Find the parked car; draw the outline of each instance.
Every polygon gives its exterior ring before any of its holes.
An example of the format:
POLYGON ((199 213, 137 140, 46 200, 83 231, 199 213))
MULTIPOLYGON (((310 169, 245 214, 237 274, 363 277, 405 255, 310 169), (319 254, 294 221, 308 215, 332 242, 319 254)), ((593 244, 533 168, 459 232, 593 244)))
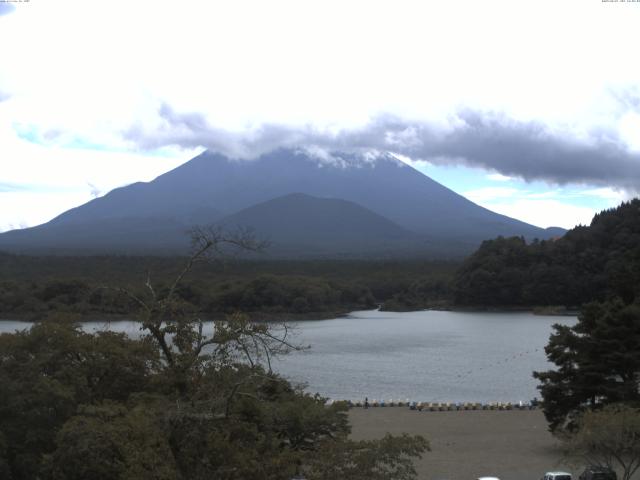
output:
POLYGON ((500 480, 499 478, 495 477, 487 476, 483 476, 485 477, 478 477, 477 480, 500 480))
POLYGON ((572 476, 570 473, 564 472, 554 471, 556 472, 548 472, 543 476, 541 480, 572 480, 572 476))
POLYGON ((617 475, 615 471, 611 469, 606 467, 594 466, 590 466, 585 468, 584 472, 579 476, 579 480, 617 480, 617 475))

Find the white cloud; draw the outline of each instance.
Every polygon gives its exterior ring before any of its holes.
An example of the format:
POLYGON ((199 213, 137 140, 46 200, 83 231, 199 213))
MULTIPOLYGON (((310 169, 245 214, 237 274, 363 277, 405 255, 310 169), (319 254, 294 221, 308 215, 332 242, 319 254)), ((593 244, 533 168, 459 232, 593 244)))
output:
POLYGON ((529 199, 543 199, 558 198, 562 198, 566 196, 562 190, 548 190, 550 191, 536 192, 523 192, 523 196, 529 199))
MULTIPOLYGON (((33 2, 6 17, 0 35, 0 43, 13 45, 0 60, 0 90, 14 94, 20 104, 19 122, 35 123, 42 129, 71 131, 86 137, 115 141, 119 131, 133 122, 153 122, 158 105, 165 100, 180 111, 202 111, 213 125, 235 130, 250 129, 265 122, 297 125, 311 123, 325 127, 362 125, 379 112, 390 112, 409 119, 425 119, 449 126, 449 114, 461 107, 505 111, 516 119, 542 119, 559 127, 582 131, 622 113, 605 93, 608 88, 636 84, 640 79, 638 62, 631 61, 638 38, 639 8, 625 8, 580 0, 531 2, 516 5, 511 1, 399 2, 298 2, 293 0, 218 2, 185 1, 180 4, 138 0, 119 10, 108 3, 68 0, 64 2, 33 2), (545 35, 540 36, 540 25, 545 25, 545 35), (566 66, 567 57, 572 59, 570 70, 566 66), (582 21, 573 21, 577 11, 582 21)), ((391 141, 412 141, 410 132, 391 141)))
POLYGON ((417 169, 423 169, 428 167, 432 165, 429 161, 421 159, 415 159, 415 160, 408 156, 395 152, 389 152, 390 155, 394 157, 398 160, 404 163, 417 169))
POLYGON ((640 112, 627 112, 620 118, 618 126, 621 136, 626 142, 630 148, 636 151, 640 151, 640 112))
POLYGON ((482 188, 476 189, 463 192, 463 195, 472 201, 479 204, 501 198, 512 198, 521 193, 518 189, 509 187, 484 187, 482 188))
POLYGON ((50 192, 16 191, 8 192, 0 192, 0 227, 0 232, 37 225, 48 221, 64 211, 87 202, 93 198, 88 191, 50 192))
POLYGON ((493 181, 504 182, 513 180, 512 179, 512 177, 500 174, 501 173, 491 173, 493 174, 488 174, 487 173, 486 178, 493 181))
POLYGON ((602 209, 616 206, 621 202, 629 199, 629 195, 624 192, 608 188, 557 189, 546 191, 534 191, 527 189, 504 187, 485 187, 471 190, 462 193, 466 198, 488 209, 544 228, 554 226, 558 226, 569 229, 579 224, 588 225, 595 214, 602 209))
POLYGON ((610 188, 603 187, 605 188, 599 188, 583 190, 578 192, 577 195, 595 197, 606 200, 612 200, 618 203, 630 199, 631 197, 627 192, 610 188))
POLYGON ((544 199, 546 200, 534 199, 519 199, 507 202, 490 201, 479 203, 484 207, 496 212, 506 215, 543 228, 557 226, 569 229, 579 224, 588 225, 597 211, 592 208, 574 205, 556 200, 544 199))

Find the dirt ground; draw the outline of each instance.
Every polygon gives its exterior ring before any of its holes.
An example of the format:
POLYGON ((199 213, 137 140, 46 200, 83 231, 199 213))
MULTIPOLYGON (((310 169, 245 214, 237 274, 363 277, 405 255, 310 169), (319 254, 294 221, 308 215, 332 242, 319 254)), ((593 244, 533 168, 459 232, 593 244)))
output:
POLYGON ((431 450, 415 463, 420 479, 437 480, 473 480, 481 476, 496 476, 503 480, 539 480, 546 471, 560 470, 570 472, 577 478, 580 472, 574 467, 563 464, 556 441, 547 430, 547 425, 541 410, 525 411, 514 410, 506 411, 414 411, 401 407, 354 408, 349 412, 353 439, 372 439, 382 437, 385 433, 400 434, 404 432, 423 435, 430 441, 431 450))

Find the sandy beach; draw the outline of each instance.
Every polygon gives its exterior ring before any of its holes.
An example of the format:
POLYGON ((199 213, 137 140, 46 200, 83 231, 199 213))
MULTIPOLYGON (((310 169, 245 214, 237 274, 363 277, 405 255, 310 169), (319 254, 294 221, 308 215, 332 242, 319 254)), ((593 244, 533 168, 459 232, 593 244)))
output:
POLYGON ((386 433, 399 434, 404 432, 423 435, 430 441, 431 449, 416 464, 420 479, 431 480, 452 480, 475 479, 481 476, 496 476, 503 480, 539 480, 546 471, 561 470, 573 473, 576 479, 580 471, 563 463, 557 442, 548 431, 543 414, 540 410, 526 411, 513 410, 509 411, 412 411, 405 407, 352 408, 349 415, 352 426, 352 439, 378 439, 386 433))

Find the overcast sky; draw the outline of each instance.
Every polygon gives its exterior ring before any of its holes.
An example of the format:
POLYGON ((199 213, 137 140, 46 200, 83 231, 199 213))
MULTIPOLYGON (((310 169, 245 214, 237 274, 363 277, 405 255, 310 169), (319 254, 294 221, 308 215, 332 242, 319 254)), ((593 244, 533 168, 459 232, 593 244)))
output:
POLYGON ((445 185, 481 205, 540 226, 587 224, 595 211, 613 206, 640 193, 640 2, 605 2, 601 0, 453 1, 241 1, 122 2, 55 0, 34 0, 0 5, 0 231, 35 225, 121 185, 151 179, 209 147, 245 161, 277 146, 311 145, 326 149, 389 150, 445 185))

